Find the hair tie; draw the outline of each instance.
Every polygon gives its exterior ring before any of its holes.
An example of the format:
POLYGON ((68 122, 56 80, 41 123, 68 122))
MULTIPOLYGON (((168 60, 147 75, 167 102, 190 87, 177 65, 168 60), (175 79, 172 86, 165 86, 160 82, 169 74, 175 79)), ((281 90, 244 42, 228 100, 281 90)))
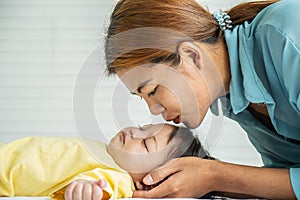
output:
POLYGON ((221 11, 219 12, 214 12, 213 14, 214 18, 218 21, 219 26, 221 30, 231 29, 233 28, 232 24, 232 20, 231 22, 230 17, 226 12, 221 11))

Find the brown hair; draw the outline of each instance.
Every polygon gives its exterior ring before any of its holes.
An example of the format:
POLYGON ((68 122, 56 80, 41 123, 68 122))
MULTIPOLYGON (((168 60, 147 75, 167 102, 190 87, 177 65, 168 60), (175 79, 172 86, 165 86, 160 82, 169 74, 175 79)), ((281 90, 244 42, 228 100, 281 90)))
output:
MULTIPOLYGON (((115 74, 119 68, 128 67, 132 67, 149 63, 164 63, 169 62, 173 65, 180 63, 180 56, 176 53, 178 45, 184 41, 195 41, 213 44, 224 38, 224 33, 219 27, 218 23, 210 12, 201 6, 194 0, 120 0, 112 13, 109 26, 107 32, 107 36, 105 46, 105 51, 108 74, 115 74)), ((269 1, 261 1, 242 3, 228 10, 227 13, 231 18, 233 27, 246 21, 251 21, 262 9, 277 1, 271 0, 269 1)))
POLYGON ((182 126, 178 127, 174 127, 174 128, 170 136, 168 143, 170 143, 170 141, 175 140, 178 142, 173 144, 180 145, 178 146, 174 146, 169 154, 169 158, 186 157, 192 156, 193 157, 199 157, 205 159, 213 159, 208 152, 201 143, 197 135, 193 133, 190 129, 182 126))

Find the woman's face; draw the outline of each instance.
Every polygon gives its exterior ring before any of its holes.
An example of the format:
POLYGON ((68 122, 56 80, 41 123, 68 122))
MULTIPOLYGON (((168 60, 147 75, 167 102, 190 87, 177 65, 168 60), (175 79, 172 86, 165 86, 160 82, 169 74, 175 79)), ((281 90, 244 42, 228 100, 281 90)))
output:
POLYGON ((211 103, 211 96, 206 83, 198 69, 188 62, 182 62, 181 66, 175 67, 177 68, 167 66, 162 64, 157 64, 153 66, 141 66, 128 69, 123 69, 116 73, 122 81, 129 89, 132 94, 142 97, 147 103, 151 113, 155 115, 159 115, 161 114, 166 121, 172 121, 175 123, 183 123, 190 128, 195 128, 199 126, 203 119, 211 103))

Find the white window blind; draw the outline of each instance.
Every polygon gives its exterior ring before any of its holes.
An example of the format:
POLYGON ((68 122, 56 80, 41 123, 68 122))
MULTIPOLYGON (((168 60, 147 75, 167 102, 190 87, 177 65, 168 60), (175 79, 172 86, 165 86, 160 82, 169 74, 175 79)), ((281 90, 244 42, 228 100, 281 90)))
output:
MULTIPOLYGON (((75 82, 82 64, 92 50, 103 41, 106 26, 115 1, 104 0, 0 0, 0 142, 8 142, 23 137, 34 135, 53 135, 68 136, 77 135, 74 123, 73 106, 73 94, 75 82)), ((225 120, 223 131, 216 146, 212 151, 213 155, 223 160, 240 163, 259 165, 260 161, 259 156, 250 144, 241 128, 230 120, 225 120)), ((108 105, 111 91, 114 90, 117 79, 111 78, 103 82, 100 89, 98 88, 95 102, 96 114, 102 123, 103 129, 112 135, 119 129, 114 124, 112 113, 108 105)), ((151 119, 149 112, 146 107, 145 103, 133 97, 125 100, 128 105, 132 119, 141 122, 151 119)), ((100 64, 105 65, 103 54, 99 53, 100 64)), ((212 4, 213 8, 217 7, 216 3, 212 4)))

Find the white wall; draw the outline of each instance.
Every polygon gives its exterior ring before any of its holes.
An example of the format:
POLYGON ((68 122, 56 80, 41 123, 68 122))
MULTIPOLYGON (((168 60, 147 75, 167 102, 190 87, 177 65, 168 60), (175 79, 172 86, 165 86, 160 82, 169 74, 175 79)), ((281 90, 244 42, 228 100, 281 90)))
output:
POLYGON ((73 123, 72 104, 72 97, 75 80, 82 63, 92 49, 98 45, 104 36, 103 29, 103 23, 107 18, 113 6, 113 1, 89 0, 84 1, 78 0, 50 0, 52 1, 28 0, 21 1, 15 0, 0 0, 0 113, 0 127, 1 137, 5 134, 15 137, 32 134, 72 134, 75 132, 73 123))
MULTIPOLYGON (((104 33, 104 28, 107 23, 109 14, 113 7, 114 1, 102 0, 25 0, 0 0, 0 142, 7 142, 30 135, 77 135, 77 128, 74 120, 73 93, 79 72, 91 52, 96 47, 103 41, 104 33)), ((211 149, 213 155, 223 160, 245 164, 260 165, 260 158, 248 141, 245 134, 237 124, 225 119, 223 129, 219 136, 217 145, 211 149)), ((121 86, 116 85, 117 79, 112 78, 108 80, 102 77, 97 86, 95 100, 95 114, 101 131, 105 132, 105 136, 110 137, 121 127, 127 123, 126 121, 116 123, 117 116, 112 115, 111 100, 121 86)), ((136 98, 132 97, 124 100, 128 108, 132 120, 138 124, 160 119, 151 117, 146 107, 145 103, 136 98)), ((230 5, 239 1, 217 1, 201 2, 210 7, 212 11, 218 10, 219 4, 221 8, 226 8, 230 5)), ((103 53, 100 48, 96 63, 100 66, 104 66, 103 53)), ((87 127, 92 127, 88 119, 81 119, 83 124, 87 127)), ((96 138, 92 128, 83 133, 96 138)), ((93 74, 86 74, 87 79, 94 76, 93 74)))

